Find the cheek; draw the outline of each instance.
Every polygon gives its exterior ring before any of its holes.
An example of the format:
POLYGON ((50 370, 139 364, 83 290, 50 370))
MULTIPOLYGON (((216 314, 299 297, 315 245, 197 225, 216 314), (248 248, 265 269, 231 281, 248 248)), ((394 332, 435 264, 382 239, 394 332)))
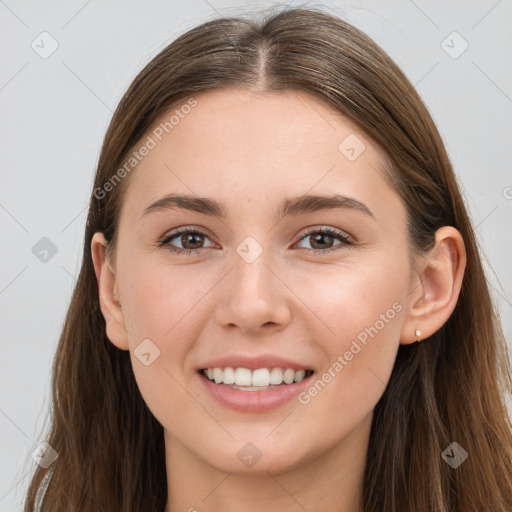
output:
POLYGON ((181 381, 184 362, 200 331, 200 324, 192 321, 201 309, 201 300, 208 289, 208 282, 200 280, 194 281, 190 279, 191 275, 165 265, 145 264, 119 266, 119 275, 123 277, 120 287, 122 299, 123 316, 128 336, 133 369, 140 389, 151 409, 151 397, 155 391, 175 386, 172 375, 181 381))
POLYGON ((350 410, 354 414, 366 414, 373 408, 381 396, 390 377, 396 357, 405 308, 403 302, 407 292, 407 280, 403 271, 407 261, 396 256, 384 267, 381 260, 372 265, 366 262, 364 267, 348 266, 331 270, 327 273, 318 273, 303 284, 304 288, 296 294, 302 296, 309 290, 307 305, 316 313, 321 322, 315 319, 317 344, 324 357, 324 363, 313 387, 303 396, 302 404, 310 403, 314 410, 318 407, 318 414, 328 405, 333 406, 332 413, 342 424, 350 410), (342 404, 343 408, 336 408, 336 404, 342 404))
POLYGON ((192 310, 199 304, 211 285, 208 279, 195 278, 193 272, 184 271, 177 267, 173 268, 166 265, 156 264, 148 265, 137 272, 126 271, 123 287, 127 292, 126 308, 123 302, 123 314, 132 339, 135 343, 140 336, 152 338, 162 343, 172 340, 174 349, 179 349, 179 343, 182 338, 176 335, 184 325, 190 321, 192 310))
POLYGON ((185 389, 188 384, 183 372, 185 364, 196 341, 200 337, 201 327, 200 322, 194 322, 194 318, 205 315, 201 301, 211 284, 203 280, 192 281, 189 274, 166 266, 149 264, 144 268, 140 265, 137 272, 131 272, 127 269, 123 269, 127 277, 123 282, 123 288, 126 292, 126 299, 123 303, 123 313, 128 332, 132 366, 138 387, 148 407, 159 422, 171 431, 181 431, 183 418, 172 411, 188 411, 194 403, 185 389))
POLYGON ((385 264, 382 259, 351 264, 347 263, 342 266, 318 270, 312 275, 298 275, 292 287, 300 298, 305 297, 304 302, 310 311, 315 313, 320 325, 323 326, 323 335, 317 339, 326 341, 327 345, 343 349, 354 339, 358 339, 364 344, 366 338, 374 338, 378 336, 382 339, 393 338, 397 342, 401 326, 401 312, 404 308, 403 299, 406 295, 408 283, 404 271, 405 259, 400 259, 397 255, 385 264))

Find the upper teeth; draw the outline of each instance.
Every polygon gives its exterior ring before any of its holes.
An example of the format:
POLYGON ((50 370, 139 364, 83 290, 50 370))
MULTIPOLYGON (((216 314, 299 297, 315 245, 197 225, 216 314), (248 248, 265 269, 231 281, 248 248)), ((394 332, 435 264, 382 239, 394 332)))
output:
POLYGON ((217 383, 230 384, 234 384, 240 386, 254 386, 263 387, 271 385, 290 384, 294 382, 299 382, 305 378, 306 370, 283 369, 278 367, 274 368, 263 368, 252 370, 243 367, 237 368, 230 367, 222 368, 209 368, 203 371, 206 376, 217 383))

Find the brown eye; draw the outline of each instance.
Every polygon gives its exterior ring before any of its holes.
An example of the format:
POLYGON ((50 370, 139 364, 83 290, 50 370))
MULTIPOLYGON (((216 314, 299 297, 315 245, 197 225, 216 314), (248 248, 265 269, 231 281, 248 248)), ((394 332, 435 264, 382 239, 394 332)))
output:
POLYGON ((323 233, 318 233, 313 235, 309 235, 311 238, 311 244, 313 248, 318 249, 324 249, 329 248, 333 245, 334 237, 330 235, 323 233))
POLYGON ((204 246, 204 241, 208 238, 206 234, 194 229, 183 229, 183 230, 175 232, 167 236, 161 241, 160 246, 165 247, 171 251, 179 254, 184 253, 190 254, 198 251, 201 249, 213 246, 213 244, 209 246, 204 246), (181 244, 182 247, 174 245, 175 243, 181 244), (174 241, 174 243, 170 242, 174 241))
POLYGON ((329 227, 318 229, 312 229, 305 234, 300 241, 301 243, 309 238, 312 249, 305 248, 307 252, 322 253, 333 251, 349 246, 353 245, 353 242, 348 235, 343 232, 329 227), (341 242, 335 243, 336 238, 341 242))
POLYGON ((180 240, 182 244, 185 249, 194 249, 201 248, 201 244, 205 242, 200 239, 203 235, 195 233, 185 233, 187 234, 182 234, 180 240))

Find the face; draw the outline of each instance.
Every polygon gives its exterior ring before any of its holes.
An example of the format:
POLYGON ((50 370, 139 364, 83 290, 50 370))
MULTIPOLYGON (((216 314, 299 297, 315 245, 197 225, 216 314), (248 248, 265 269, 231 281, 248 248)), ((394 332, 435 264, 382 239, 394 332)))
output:
POLYGON ((194 107, 184 109, 171 129, 147 132, 155 143, 130 176, 121 211, 114 267, 116 292, 121 306, 125 335, 112 340, 119 348, 129 349, 135 377, 148 407, 165 429, 166 442, 214 468, 227 472, 276 472, 290 470, 342 449, 357 432, 368 432, 373 410, 389 379, 400 341, 411 285, 411 265, 407 241, 405 208, 396 192, 387 184, 382 164, 384 155, 363 132, 331 107, 304 93, 257 94, 244 91, 221 90, 196 94, 194 107), (178 207, 170 199, 170 194, 191 196, 178 207), (208 199, 206 210, 196 199, 208 199), (250 460, 262 456, 252 470, 250 460), (209 368, 213 383, 202 372, 209 368))

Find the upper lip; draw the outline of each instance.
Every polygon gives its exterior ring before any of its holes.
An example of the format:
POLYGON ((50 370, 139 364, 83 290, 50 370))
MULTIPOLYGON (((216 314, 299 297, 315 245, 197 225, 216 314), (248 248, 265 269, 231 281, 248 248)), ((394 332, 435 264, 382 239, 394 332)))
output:
POLYGON ((271 368, 278 367, 287 369, 289 368, 296 371, 301 370, 305 370, 312 369, 308 366, 273 354, 263 354, 255 356, 249 356, 241 354, 236 355, 226 356, 209 361, 200 366, 199 369, 218 368, 232 367, 233 368, 247 368, 253 370, 261 368, 271 368))

